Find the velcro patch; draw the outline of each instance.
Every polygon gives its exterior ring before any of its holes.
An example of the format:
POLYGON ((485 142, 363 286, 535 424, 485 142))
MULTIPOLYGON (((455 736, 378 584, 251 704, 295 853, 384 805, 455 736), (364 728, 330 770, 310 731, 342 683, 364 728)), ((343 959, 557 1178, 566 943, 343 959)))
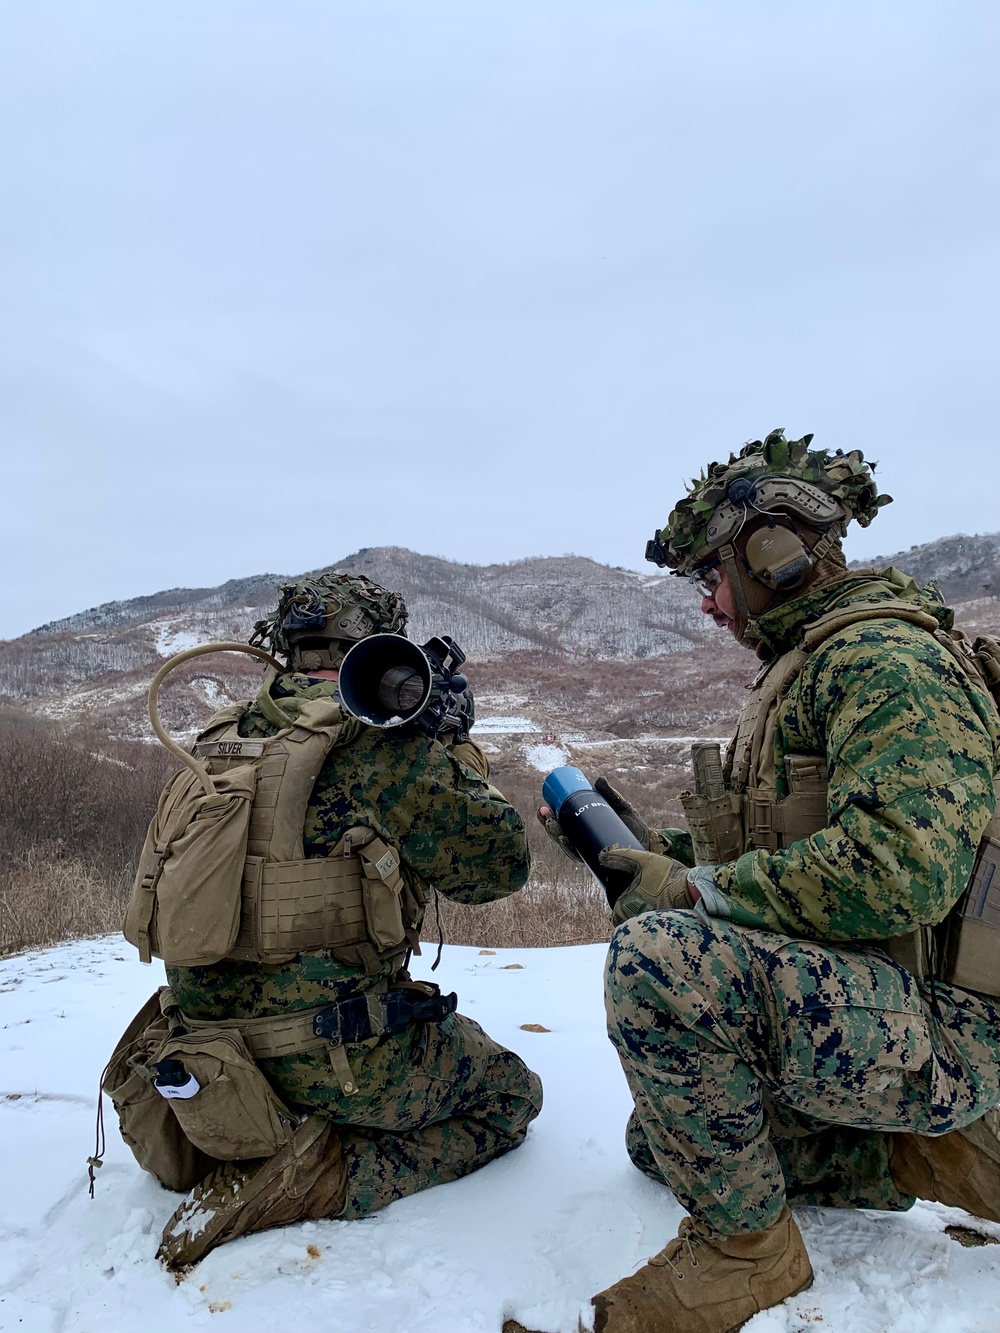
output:
POLYGON ((388 849, 383 855, 375 864, 375 868, 379 876, 383 879, 387 878, 398 868, 398 861, 392 849, 388 849))
POLYGON ((195 755, 200 758, 259 757, 265 753, 267 741, 238 739, 226 741, 200 742, 196 743, 194 750, 195 755))

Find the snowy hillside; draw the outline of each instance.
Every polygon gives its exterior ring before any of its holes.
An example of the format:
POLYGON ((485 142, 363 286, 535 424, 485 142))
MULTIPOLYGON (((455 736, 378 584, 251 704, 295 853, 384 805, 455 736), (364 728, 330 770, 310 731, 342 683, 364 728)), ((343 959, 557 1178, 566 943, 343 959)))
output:
MULTIPOLYGON (((581 557, 540 558, 503 565, 465 565, 390 546, 360 550, 330 568, 365 574, 404 593, 410 613, 409 636, 420 644, 434 634, 451 633, 474 662, 519 652, 534 656, 556 654, 572 665, 577 659, 650 659, 686 651, 712 637, 690 589, 676 579, 608 567, 581 557)), ((148 736, 145 701, 149 680, 165 658, 190 646, 221 640, 246 641, 256 621, 275 603, 275 588, 289 576, 263 575, 234 580, 216 588, 176 589, 124 602, 112 602, 43 626, 13 641, 0 641, 0 705, 10 705, 72 725, 84 717, 117 736, 148 736)), ((199 715, 256 690, 262 672, 249 658, 203 659, 172 678, 165 706, 169 726, 183 732, 197 729, 199 715)))
POLYGON ((916 546, 872 562, 878 565, 892 565, 907 572, 920 583, 935 579, 950 602, 975 598, 985 591, 995 598, 1000 594, 1000 533, 970 535, 961 533, 916 546))
MULTIPOLYGON (((126 1022, 162 977, 158 967, 145 968, 114 938, 73 944, 0 962, 0 1124, 5 1151, 0 1210, 0 1329, 7 1333, 183 1333, 212 1326, 252 1333, 289 1327, 327 1333, 498 1333, 506 1316, 549 1333, 572 1333, 593 1292, 624 1276, 672 1237, 681 1212, 671 1196, 631 1168, 621 1143, 630 1097, 603 1028, 601 989, 603 947, 486 953, 448 946, 436 977, 494 1037, 520 1052, 544 1079, 546 1104, 522 1148, 465 1180, 428 1191, 361 1222, 314 1222, 251 1237, 218 1249, 178 1286, 154 1261, 159 1232, 177 1200, 140 1171, 118 1139, 113 1111, 108 1104, 109 1149, 93 1201, 87 1197, 85 1161, 93 1143, 94 1093, 101 1068, 126 1022), (541 1024, 548 1032, 524 1031, 523 1024, 541 1024)), ((961 1247, 944 1232, 945 1225, 970 1221, 963 1213, 920 1204, 906 1216, 800 1209, 799 1216, 817 1275, 813 1288, 747 1325, 748 1333, 995 1333, 1000 1326, 1000 1249, 961 1247)), ((1000 1240, 1000 1228, 976 1223, 980 1231, 1000 1240)))

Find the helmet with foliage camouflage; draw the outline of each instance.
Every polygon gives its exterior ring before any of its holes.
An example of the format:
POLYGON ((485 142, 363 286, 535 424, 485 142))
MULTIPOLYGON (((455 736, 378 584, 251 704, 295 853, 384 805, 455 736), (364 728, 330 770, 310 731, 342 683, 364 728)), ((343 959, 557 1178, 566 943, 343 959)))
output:
POLYGON ((763 516, 780 514, 800 520, 811 528, 841 537, 852 518, 865 528, 891 497, 879 494, 872 475, 875 465, 867 463, 861 450, 844 451, 810 450, 811 433, 797 440, 786 440, 780 427, 761 440, 748 442, 737 455, 731 454, 727 462, 714 462, 688 487, 688 493, 672 510, 665 525, 647 545, 646 559, 684 576, 711 560, 715 552, 733 541, 755 512, 763 516))
POLYGON ((281 586, 278 605, 274 612, 256 623, 249 643, 285 657, 293 670, 336 669, 354 642, 376 633, 397 633, 405 636, 407 612, 402 596, 381 586, 364 576, 329 572, 281 586))

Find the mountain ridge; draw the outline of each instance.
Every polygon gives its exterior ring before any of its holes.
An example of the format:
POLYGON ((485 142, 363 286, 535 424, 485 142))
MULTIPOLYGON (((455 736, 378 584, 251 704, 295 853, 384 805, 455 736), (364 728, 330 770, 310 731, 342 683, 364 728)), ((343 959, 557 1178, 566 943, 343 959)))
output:
MULTIPOLYGON (((129 599, 116 599, 37 626, 7 643, 30 637, 53 635, 79 629, 99 629, 143 619, 143 613, 189 608, 193 605, 225 607, 252 598, 266 608, 279 584, 329 571, 366 572, 369 566, 420 563, 427 570, 479 571, 486 577, 523 566, 552 564, 567 561, 584 563, 643 581, 654 581, 669 576, 604 565, 585 556, 530 556, 484 565, 421 554, 399 547, 364 547, 328 565, 294 575, 269 573, 232 578, 219 585, 195 588, 175 587, 129 599)), ((889 555, 849 562, 851 568, 896 566, 920 582, 937 581, 946 598, 971 598, 983 592, 1000 592, 1000 532, 980 534, 961 533, 938 538, 889 555)), ((442 591, 456 580, 438 578, 442 591)))
MULTIPOLYGON (((474 565, 388 546, 363 548, 322 569, 364 574, 403 593, 410 611, 409 636, 419 644, 434 634, 452 633, 480 675, 489 661, 498 665, 484 674, 494 682, 482 705, 495 710, 510 706, 540 721, 568 714, 561 700, 572 681, 572 710, 590 710, 598 736, 621 735, 631 713, 655 734, 669 733, 675 707, 669 681, 682 681, 697 694, 700 679, 721 721, 726 709, 717 693, 736 686, 744 669, 741 650, 701 615, 698 600, 684 580, 603 565, 584 556, 530 557, 502 564, 474 565), (628 688, 630 679, 654 694, 661 679, 670 708, 645 708, 628 688), (549 663, 539 677, 531 663, 549 663)), ((255 621, 274 603, 278 585, 303 576, 268 573, 231 579, 215 587, 177 588, 90 608, 0 643, 0 705, 13 706, 74 726, 84 719, 117 736, 148 737, 145 699, 149 680, 165 659, 184 648, 215 641, 246 641, 255 621)), ((866 565, 892 563, 924 582, 934 577, 950 601, 965 593, 962 617, 996 633, 1000 534, 968 536, 959 533, 866 565)), ((261 671, 249 658, 221 654, 185 664, 173 674, 163 702, 167 725, 185 734, 197 729, 207 712, 255 691, 261 671)))

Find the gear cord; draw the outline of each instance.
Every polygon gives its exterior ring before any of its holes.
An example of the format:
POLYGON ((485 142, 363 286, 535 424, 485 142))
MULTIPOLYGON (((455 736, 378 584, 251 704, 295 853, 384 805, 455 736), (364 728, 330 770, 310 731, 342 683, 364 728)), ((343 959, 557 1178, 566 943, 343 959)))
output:
POLYGON ((98 1099, 95 1130, 95 1144, 94 1153, 88 1160, 89 1198, 95 1198, 96 1171, 102 1164, 106 1149, 106 1141, 104 1123, 103 1087, 110 1065, 110 1060, 101 1074, 98 1091, 98 1099))
POLYGON ((440 962, 443 948, 444 938, 444 933, 440 911, 440 896, 438 891, 435 886, 433 889, 435 901, 435 912, 436 924, 438 932, 438 946, 435 960, 431 967, 431 971, 436 970, 440 962))

